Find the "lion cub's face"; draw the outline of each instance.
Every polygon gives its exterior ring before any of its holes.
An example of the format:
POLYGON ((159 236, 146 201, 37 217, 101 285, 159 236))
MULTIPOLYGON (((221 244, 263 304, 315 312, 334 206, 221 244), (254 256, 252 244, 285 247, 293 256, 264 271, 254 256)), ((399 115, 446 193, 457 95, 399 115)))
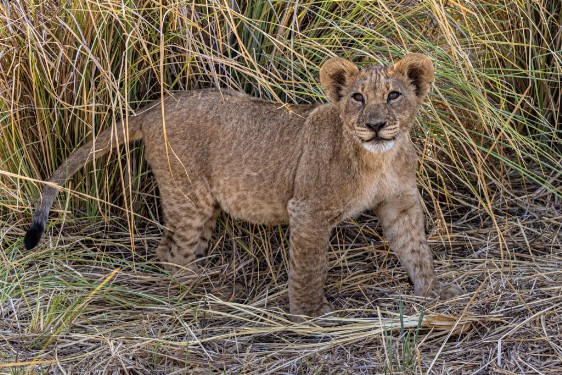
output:
POLYGON ((434 75, 434 69, 431 61, 427 56, 420 54, 410 54, 392 66, 371 66, 361 70, 352 63, 344 59, 334 58, 325 62, 321 69, 320 76, 321 84, 325 89, 330 100, 338 106, 346 130, 352 133, 363 146, 367 150, 375 153, 390 150, 398 138, 406 136, 412 126, 418 107, 429 91, 434 75))

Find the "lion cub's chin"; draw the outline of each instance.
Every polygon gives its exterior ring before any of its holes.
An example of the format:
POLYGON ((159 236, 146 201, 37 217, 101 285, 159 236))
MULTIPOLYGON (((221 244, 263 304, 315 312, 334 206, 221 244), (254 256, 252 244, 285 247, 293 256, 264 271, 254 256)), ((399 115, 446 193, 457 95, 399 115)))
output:
POLYGON ((365 149, 370 152, 375 153, 382 153, 388 151, 394 146, 395 142, 395 140, 388 140, 390 141, 374 142, 363 142, 362 144, 365 149))

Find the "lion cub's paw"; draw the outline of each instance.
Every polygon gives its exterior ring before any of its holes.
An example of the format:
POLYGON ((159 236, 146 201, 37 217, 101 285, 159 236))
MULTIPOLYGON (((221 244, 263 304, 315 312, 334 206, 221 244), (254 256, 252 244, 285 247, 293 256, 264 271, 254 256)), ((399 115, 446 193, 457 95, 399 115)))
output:
POLYGON ((415 295, 420 296, 434 298, 443 300, 447 300, 452 299, 464 293, 462 289, 457 286, 453 284, 442 284, 435 280, 432 284, 430 289, 415 288, 415 295))
POLYGON ((452 299, 460 295, 464 294, 464 290, 461 289, 461 288, 454 284, 440 284, 439 297, 439 298, 443 300, 447 300, 452 299))
POLYGON ((173 264, 175 263, 162 262, 161 265, 163 269, 167 271, 171 274, 177 277, 186 276, 199 276, 201 272, 201 268, 195 262, 185 266, 183 265, 173 264))
POLYGON ((334 310, 332 306, 324 296, 323 300, 320 306, 316 307, 311 306, 307 306, 303 304, 299 306, 291 306, 290 310, 291 314, 290 319, 294 322, 300 323, 309 320, 307 317, 317 317, 325 315, 330 313, 334 310))

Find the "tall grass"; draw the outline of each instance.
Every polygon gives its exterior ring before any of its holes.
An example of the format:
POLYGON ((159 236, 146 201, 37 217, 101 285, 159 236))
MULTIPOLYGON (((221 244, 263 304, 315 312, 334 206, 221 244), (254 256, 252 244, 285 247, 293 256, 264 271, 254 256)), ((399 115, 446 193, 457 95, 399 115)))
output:
MULTIPOLYGON (((14 265, 50 264, 66 280, 77 276, 60 265, 72 262, 73 254, 60 259, 51 253, 59 243, 49 244, 32 257, 21 253, 21 238, 42 183, 74 149, 149 101, 158 100, 171 91, 203 87, 233 88, 272 101, 299 103, 326 101, 318 82, 319 65, 334 54, 350 59, 360 65, 391 64, 409 52, 422 52, 433 58, 437 76, 431 96, 422 109, 414 136, 420 155, 419 179, 427 205, 432 239, 456 247, 464 237, 477 236, 479 228, 492 228, 486 235, 499 247, 498 258, 514 261, 511 232, 515 223, 560 224, 562 152, 561 144, 562 18, 561 2, 545 0, 527 1, 372 1, 368 0, 316 1, 269 0, 265 1, 161 1, 17 0, 0 2, 0 220, 2 224, 0 247, 5 280, 15 277, 27 281, 27 273, 14 265)), ((107 231, 125 237, 159 221, 157 189, 143 156, 142 144, 132 144, 86 167, 71 180, 51 214, 52 235, 59 236, 60 223, 86 217, 68 239, 102 237, 98 223, 104 218, 107 231)), ((111 271, 95 282, 80 277, 73 285, 82 298, 57 294, 48 287, 53 280, 42 269, 38 283, 15 292, 19 284, 8 283, 0 297, 0 307, 16 295, 24 296, 31 319, 29 332, 50 332, 54 337, 78 318, 111 271), (49 302, 31 297, 30 292, 46 296, 49 302)), ((248 235, 250 243, 233 239, 234 247, 264 253, 274 291, 284 280, 269 262, 286 244, 286 232, 271 240, 266 231, 223 219, 219 229, 248 235), (255 240, 255 231, 263 240, 255 240)), ((102 305, 132 307, 131 295, 118 289, 102 297, 102 305)), ((350 248, 359 237, 376 237, 368 219, 354 238, 337 233, 337 243, 350 248)), ((107 260, 85 250, 80 263, 111 268, 107 260)), ((157 297, 149 291, 133 295, 152 309, 157 297)), ((105 240, 104 246, 127 247, 117 240, 105 240)), ((551 231, 546 236, 552 245, 561 240, 551 231)), ((225 246, 225 238, 219 233, 215 247, 225 246)), ((39 347, 45 349, 53 338, 39 340, 39 347)), ((154 353, 171 343, 154 343, 154 353)), ((254 274, 248 282, 265 282, 254 274)), ((154 235, 141 236, 150 244, 154 235)), ((469 249, 480 240, 462 245, 469 249)))
MULTIPOLYGON (((552 2, 496 2, 470 5, 463 2, 404 2, 392 5, 367 1, 317 2, 302 4, 284 1, 265 2, 102 2, 80 1, 58 3, 40 2, 8 2, 3 5, 1 96, 3 140, 0 150, 4 171, 44 180, 71 150, 140 105, 173 90, 212 86, 235 88, 267 99, 300 103, 323 100, 317 82, 319 64, 329 56, 341 55, 363 64, 390 63, 411 51, 423 52, 435 59, 437 78, 430 104, 425 107, 417 137, 425 154, 421 173, 424 187, 436 202, 454 198, 449 189, 466 190, 477 205, 493 217, 493 199, 499 194, 509 197, 514 184, 538 185, 558 195, 554 179, 560 168, 559 132, 556 125, 560 118, 560 57, 559 6, 552 2)), ((89 166, 74 179, 73 188, 111 203, 124 199, 118 164, 114 157, 110 163, 100 162, 95 174, 89 166)), ((33 184, 15 177, 3 175, 9 189, 15 189, 18 209, 29 212, 29 200, 38 193, 33 184)), ((136 152, 129 163, 137 176, 145 174, 147 167, 136 152)), ((99 209, 95 199, 82 204, 89 212, 99 209)), ((132 190, 137 192, 145 179, 134 178, 132 190)))
MULTIPOLYGON (((362 64, 389 63, 412 51, 428 53, 435 61, 437 77, 430 103, 424 108, 417 134, 424 160, 420 173, 424 188, 443 217, 442 202, 456 201, 451 189, 465 192, 492 218, 494 201, 499 194, 507 200, 521 184, 539 186, 560 196, 555 184, 560 166, 559 131, 556 125, 560 119, 560 57, 559 6, 552 2, 497 2, 473 4, 462 2, 403 2, 399 4, 374 3, 369 1, 316 2, 305 4, 284 1, 262 2, 102 2, 80 1, 56 3, 40 2, 6 2, 2 8, 1 97, 3 142, 0 147, 2 170, 31 178, 45 179, 74 148, 91 138, 129 111, 172 90, 211 86, 235 88, 267 99, 298 103, 324 100, 317 82, 319 64, 329 56, 341 55, 362 64)), ((100 161, 94 174, 90 165, 73 180, 72 188, 105 201, 121 204, 125 199, 120 174, 124 166, 111 157, 111 162, 100 161)), ((14 194, 4 204, 28 215, 31 198, 37 195, 36 185, 15 176, 3 174, 2 181, 14 194)), ((126 156, 134 176, 145 176, 147 168, 140 151, 126 156)), ((143 178, 132 178, 130 191, 152 191, 143 178)), ((100 208, 97 200, 89 200, 79 205, 92 214, 100 208)), ((69 203, 73 208, 79 199, 72 197, 69 203)))

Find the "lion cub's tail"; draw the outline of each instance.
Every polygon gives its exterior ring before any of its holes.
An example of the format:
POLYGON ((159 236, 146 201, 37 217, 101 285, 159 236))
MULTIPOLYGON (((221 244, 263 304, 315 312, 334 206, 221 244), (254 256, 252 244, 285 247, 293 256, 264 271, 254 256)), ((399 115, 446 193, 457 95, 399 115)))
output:
MULTIPOLYGON (((74 151, 53 174, 48 181, 61 186, 87 163, 109 152, 111 149, 128 142, 142 139, 142 122, 140 116, 130 119, 128 126, 127 136, 124 135, 120 123, 101 132, 95 140, 87 143, 74 151)), ((60 189, 51 185, 48 185, 43 188, 41 195, 36 201, 35 210, 32 217, 32 223, 25 235, 24 240, 25 249, 31 249, 35 247, 39 241, 43 233, 50 209, 60 189)))

